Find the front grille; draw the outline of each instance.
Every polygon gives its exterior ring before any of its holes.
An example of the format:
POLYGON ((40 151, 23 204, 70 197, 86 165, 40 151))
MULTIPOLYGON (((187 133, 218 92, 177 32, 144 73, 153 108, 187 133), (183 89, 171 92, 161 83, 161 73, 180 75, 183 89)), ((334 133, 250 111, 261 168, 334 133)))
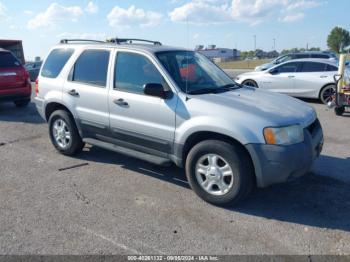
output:
POLYGON ((314 122, 307 127, 305 128, 308 130, 312 137, 314 137, 315 133, 316 134, 320 127, 321 126, 319 121, 317 118, 314 122))

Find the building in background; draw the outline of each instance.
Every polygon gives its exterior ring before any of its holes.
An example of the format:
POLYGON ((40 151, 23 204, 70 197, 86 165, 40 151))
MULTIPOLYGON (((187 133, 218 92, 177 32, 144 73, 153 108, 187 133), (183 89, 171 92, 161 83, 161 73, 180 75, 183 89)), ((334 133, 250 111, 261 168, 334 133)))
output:
POLYGON ((23 65, 25 64, 25 61, 23 48, 22 41, 20 40, 1 40, 0 38, 0 48, 2 48, 10 51, 16 56, 18 60, 20 60, 23 65))
POLYGON ((220 62, 238 60, 240 59, 240 53, 237 49, 221 48, 216 47, 216 45, 210 45, 206 48, 205 49, 203 45, 198 45, 194 50, 204 55, 210 59, 215 62, 220 62))

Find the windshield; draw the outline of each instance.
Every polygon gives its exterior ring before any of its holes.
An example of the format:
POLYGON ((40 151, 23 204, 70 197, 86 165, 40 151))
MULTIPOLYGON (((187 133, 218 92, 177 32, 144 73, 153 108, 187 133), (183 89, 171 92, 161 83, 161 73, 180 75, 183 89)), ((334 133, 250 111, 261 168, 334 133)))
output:
POLYGON ((162 64, 183 92, 190 94, 197 94, 214 92, 225 91, 229 88, 240 87, 235 82, 220 69, 207 58, 199 53, 191 51, 169 51, 165 52, 158 52, 156 55, 162 64))
POLYGON ((275 60, 275 64, 278 64, 291 60, 292 57, 290 55, 287 55, 280 57, 275 60))

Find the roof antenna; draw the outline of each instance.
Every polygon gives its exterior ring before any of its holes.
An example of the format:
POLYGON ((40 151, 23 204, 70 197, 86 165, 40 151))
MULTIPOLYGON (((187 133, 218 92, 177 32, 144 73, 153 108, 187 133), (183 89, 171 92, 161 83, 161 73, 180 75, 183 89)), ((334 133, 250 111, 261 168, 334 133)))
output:
POLYGON ((186 60, 186 90, 185 88, 186 94, 186 103, 190 98, 188 96, 188 84, 189 68, 189 51, 188 53, 189 47, 189 26, 188 19, 188 15, 187 13, 186 20, 186 33, 187 43, 186 60))

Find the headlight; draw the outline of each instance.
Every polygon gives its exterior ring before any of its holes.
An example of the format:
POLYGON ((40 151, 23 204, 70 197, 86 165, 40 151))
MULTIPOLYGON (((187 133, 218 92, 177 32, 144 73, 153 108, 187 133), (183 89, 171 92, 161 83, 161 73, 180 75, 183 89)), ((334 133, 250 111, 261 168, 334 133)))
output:
POLYGON ((276 145, 287 145, 300 143, 304 141, 304 135, 303 128, 299 125, 295 125, 291 126, 274 128, 269 127, 264 129, 264 134, 265 140, 267 144, 276 145))

